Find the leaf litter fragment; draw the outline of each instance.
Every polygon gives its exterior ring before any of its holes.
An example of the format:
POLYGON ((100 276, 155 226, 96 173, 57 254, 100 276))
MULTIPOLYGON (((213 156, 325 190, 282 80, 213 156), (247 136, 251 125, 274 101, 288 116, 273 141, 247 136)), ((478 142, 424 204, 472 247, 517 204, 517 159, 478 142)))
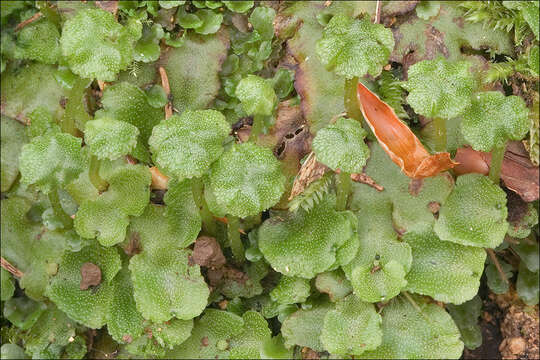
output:
POLYGON ((360 108, 365 119, 381 145, 390 157, 401 169, 406 175, 412 178, 423 178, 436 175, 441 172, 453 167, 458 164, 451 160, 449 153, 438 153, 433 155, 429 154, 414 133, 402 122, 399 119, 392 108, 381 100, 365 86, 359 81, 357 88, 357 96, 360 108))

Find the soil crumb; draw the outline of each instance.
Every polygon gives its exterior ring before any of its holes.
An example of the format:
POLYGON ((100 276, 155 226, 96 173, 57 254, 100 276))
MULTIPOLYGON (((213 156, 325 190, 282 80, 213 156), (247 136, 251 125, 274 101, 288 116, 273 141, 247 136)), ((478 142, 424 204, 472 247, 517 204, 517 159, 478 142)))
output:
POLYGON ((500 327, 503 339, 499 347, 502 358, 507 359, 540 359, 539 346, 539 309, 537 304, 535 307, 525 305, 518 297, 516 291, 513 289, 507 293, 500 295, 492 295, 499 306, 504 312, 504 316, 500 327))
POLYGON ((81 271, 81 275, 80 290, 87 290, 91 286, 96 286, 101 283, 102 277, 101 271, 99 267, 93 263, 87 262, 82 265, 80 271, 81 271))

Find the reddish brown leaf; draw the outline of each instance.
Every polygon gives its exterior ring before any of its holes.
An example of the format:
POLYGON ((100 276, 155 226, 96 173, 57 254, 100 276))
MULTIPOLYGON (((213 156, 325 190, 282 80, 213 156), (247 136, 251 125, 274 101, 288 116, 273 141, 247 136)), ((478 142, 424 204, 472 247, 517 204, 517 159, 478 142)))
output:
POLYGON ((457 165, 458 164, 450 159, 450 154, 446 152, 430 155, 409 127, 399 120, 392 108, 359 82, 357 88, 357 96, 360 108, 364 117, 380 144, 390 157, 394 163, 396 163, 407 176, 415 179, 419 179, 436 175, 457 165))
MULTIPOLYGON (((507 146, 501 170, 501 178, 507 188, 517 193, 524 201, 529 202, 539 199, 539 177, 540 175, 539 168, 533 165, 530 160, 529 155, 521 142, 517 141, 510 141, 507 146)), ((458 175, 469 173, 481 173, 485 175, 489 173, 489 168, 491 160, 491 154, 474 150, 469 147, 457 149, 456 158, 461 164, 454 169, 458 175)))

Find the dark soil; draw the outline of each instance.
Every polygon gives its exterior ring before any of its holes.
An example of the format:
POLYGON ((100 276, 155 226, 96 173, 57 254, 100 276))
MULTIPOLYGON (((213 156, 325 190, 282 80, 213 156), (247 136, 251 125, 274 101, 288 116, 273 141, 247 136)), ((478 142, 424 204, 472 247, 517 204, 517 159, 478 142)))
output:
POLYGON ((502 359, 499 350, 499 346, 503 339, 501 334, 500 327, 503 317, 503 313, 495 301, 489 296, 490 292, 486 284, 485 277, 484 275, 478 295, 480 296, 483 302, 482 313, 480 320, 480 325, 482 332, 482 345, 474 350, 465 349, 463 354, 462 359, 502 359))

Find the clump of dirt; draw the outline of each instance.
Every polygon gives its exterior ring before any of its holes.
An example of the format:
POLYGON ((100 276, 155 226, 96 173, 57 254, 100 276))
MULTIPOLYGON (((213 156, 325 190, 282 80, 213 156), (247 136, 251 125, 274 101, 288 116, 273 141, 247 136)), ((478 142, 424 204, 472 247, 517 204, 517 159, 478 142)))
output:
POLYGON ((538 305, 533 307, 525 305, 519 298, 515 290, 512 289, 505 294, 493 296, 498 305, 504 311, 504 317, 500 327, 503 339, 499 347, 502 357, 506 359, 536 359, 540 358, 539 345, 539 310, 538 305))
POLYGON ((99 267, 93 263, 87 262, 82 265, 80 270, 81 274, 80 289, 83 290, 87 290, 91 286, 96 286, 100 284, 102 279, 101 271, 99 267))

